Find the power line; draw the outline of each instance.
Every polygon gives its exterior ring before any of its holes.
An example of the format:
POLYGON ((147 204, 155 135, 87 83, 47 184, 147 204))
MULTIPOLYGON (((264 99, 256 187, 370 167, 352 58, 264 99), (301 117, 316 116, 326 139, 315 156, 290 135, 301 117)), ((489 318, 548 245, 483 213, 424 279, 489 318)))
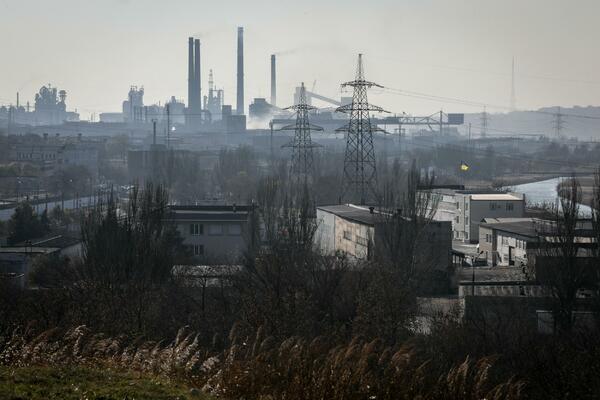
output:
MULTIPOLYGON (((470 100, 444 96, 432 95, 424 93, 405 90, 387 87, 386 87, 381 90, 387 93, 433 101, 445 102, 476 107, 485 107, 499 109, 510 110, 510 106, 497 105, 486 103, 470 100)), ((576 118, 587 119, 594 120, 600 120, 600 117, 564 113, 561 115, 576 118)), ((554 113, 549 111, 535 110, 527 110, 519 109, 515 111, 529 112, 547 115, 554 115, 554 113)))

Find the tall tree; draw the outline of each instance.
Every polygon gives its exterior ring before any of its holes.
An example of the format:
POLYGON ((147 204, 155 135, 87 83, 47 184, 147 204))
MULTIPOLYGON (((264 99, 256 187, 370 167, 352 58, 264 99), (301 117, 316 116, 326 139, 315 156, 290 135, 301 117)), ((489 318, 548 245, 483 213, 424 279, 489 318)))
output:
POLYGON ((27 240, 29 240, 41 237, 45 235, 49 232, 49 225, 42 221, 28 202, 23 202, 18 205, 8 224, 8 230, 9 234, 8 239, 8 243, 12 245, 27 240))

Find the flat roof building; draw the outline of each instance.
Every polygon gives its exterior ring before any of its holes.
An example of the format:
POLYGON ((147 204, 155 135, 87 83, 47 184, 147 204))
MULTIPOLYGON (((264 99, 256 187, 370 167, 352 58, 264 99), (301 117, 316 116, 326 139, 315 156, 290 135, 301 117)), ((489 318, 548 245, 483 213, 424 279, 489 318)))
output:
POLYGON ((191 254, 196 261, 200 261, 207 264, 216 263, 224 264, 237 261, 242 257, 247 247, 245 234, 248 228, 248 218, 254 207, 235 205, 178 205, 170 206, 168 220, 175 224, 184 241, 184 245, 188 246, 191 254))
MULTIPOLYGON (((326 254, 333 254, 337 252, 342 252, 357 260, 369 260, 374 259, 378 252, 384 251, 384 243, 386 231, 385 225, 390 222, 391 214, 379 211, 372 207, 367 207, 350 204, 322 206, 317 207, 317 230, 315 236, 316 247, 326 254)), ((433 221, 426 225, 421 243, 430 246, 431 250, 432 262, 437 268, 444 269, 450 265, 451 244, 451 222, 433 221)))

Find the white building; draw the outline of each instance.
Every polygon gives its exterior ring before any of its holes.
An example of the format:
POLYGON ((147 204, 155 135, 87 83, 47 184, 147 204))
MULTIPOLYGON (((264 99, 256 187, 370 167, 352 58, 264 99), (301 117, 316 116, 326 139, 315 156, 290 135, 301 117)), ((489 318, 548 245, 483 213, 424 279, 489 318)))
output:
POLYGON ((489 191, 459 190, 450 189, 433 189, 432 191, 436 196, 437 207, 434 219, 438 221, 452 221, 453 240, 476 243, 479 239, 479 225, 484 218, 521 218, 525 216, 525 195, 520 193, 508 193, 489 191))

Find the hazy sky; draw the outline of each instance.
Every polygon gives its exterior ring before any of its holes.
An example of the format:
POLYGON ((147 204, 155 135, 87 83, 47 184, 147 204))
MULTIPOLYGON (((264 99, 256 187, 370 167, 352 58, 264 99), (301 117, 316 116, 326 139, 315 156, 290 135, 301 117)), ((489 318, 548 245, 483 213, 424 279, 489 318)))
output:
MULTIPOLYGON (((217 86, 224 88, 226 103, 235 103, 236 26, 245 26, 246 106, 255 97, 269 97, 269 54, 281 51, 278 63, 278 98, 280 106, 291 103, 293 87, 303 80, 310 89, 316 80, 316 92, 333 97, 340 97, 340 82, 353 79, 357 52, 364 53, 367 78, 391 88, 508 107, 510 101, 511 59, 516 58, 516 91, 518 108, 527 109, 553 105, 600 105, 600 50, 597 42, 600 37, 600 0, 365 0, 245 1, 167 0, 0 0, 0 61, 0 104, 15 103, 15 93, 20 90, 22 102, 30 100, 42 84, 50 83, 68 92, 68 109, 76 108, 86 120, 91 112, 119 111, 130 85, 144 85, 146 103, 163 102, 172 95, 187 100, 187 38, 192 35, 199 36, 202 43, 202 86, 207 89, 208 69, 213 68, 217 86)), ((373 91, 369 99, 391 111, 418 114, 432 113, 441 108, 448 112, 478 112, 482 107, 461 105, 453 101, 436 101, 373 91)), ((491 108, 492 113, 504 110, 491 108)))

